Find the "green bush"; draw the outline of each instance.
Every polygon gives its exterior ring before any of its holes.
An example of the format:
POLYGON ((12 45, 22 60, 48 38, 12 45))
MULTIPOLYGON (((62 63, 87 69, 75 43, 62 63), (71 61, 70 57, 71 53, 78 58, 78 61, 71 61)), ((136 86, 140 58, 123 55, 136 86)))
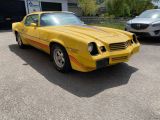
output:
POLYGON ((96 4, 96 0, 78 0, 78 3, 82 11, 83 16, 91 16, 96 15, 98 9, 98 5, 96 4))
MULTIPOLYGON (((152 0, 106 0, 106 4, 107 12, 111 15, 115 15, 117 17, 123 17, 136 16, 138 15, 145 10, 150 9, 156 8, 153 3, 152 0)), ((154 0, 157 1, 159 0, 154 0)))

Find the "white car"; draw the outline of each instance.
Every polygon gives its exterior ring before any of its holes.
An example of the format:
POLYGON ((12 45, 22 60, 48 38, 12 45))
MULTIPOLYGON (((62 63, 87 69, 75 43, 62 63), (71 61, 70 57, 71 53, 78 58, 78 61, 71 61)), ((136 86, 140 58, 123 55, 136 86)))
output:
POLYGON ((125 27, 125 30, 136 34, 137 36, 142 37, 160 37, 160 9, 154 9, 150 10, 147 10, 145 11, 141 14, 135 18, 131 20, 128 21, 125 27))

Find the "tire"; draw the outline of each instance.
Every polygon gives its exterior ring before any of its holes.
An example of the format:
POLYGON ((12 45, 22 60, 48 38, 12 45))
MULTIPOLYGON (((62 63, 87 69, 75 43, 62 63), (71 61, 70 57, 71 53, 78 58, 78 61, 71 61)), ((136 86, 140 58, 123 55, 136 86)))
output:
POLYGON ((69 57, 65 49, 65 48, 58 44, 55 44, 51 46, 51 58, 53 62, 56 69, 61 72, 66 73, 67 73, 71 71, 71 66, 70 62, 69 57))
POLYGON ((19 33, 17 33, 16 36, 16 40, 18 44, 18 46, 22 49, 26 48, 25 47, 25 46, 22 41, 21 37, 19 33))

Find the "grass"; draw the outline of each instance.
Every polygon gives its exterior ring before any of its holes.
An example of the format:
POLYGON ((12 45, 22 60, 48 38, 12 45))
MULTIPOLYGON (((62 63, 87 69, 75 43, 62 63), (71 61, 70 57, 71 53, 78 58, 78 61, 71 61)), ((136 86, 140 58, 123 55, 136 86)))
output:
POLYGON ((118 29, 124 30, 125 27, 123 23, 102 23, 100 24, 92 24, 90 25, 99 26, 108 27, 118 29))

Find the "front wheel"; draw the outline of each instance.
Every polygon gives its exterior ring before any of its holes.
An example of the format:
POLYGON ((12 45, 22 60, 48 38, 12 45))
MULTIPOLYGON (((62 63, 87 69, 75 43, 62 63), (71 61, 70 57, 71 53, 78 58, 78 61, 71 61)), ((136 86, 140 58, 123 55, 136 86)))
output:
POLYGON ((60 45, 56 44, 55 43, 52 47, 51 55, 54 65, 58 71, 63 72, 69 72, 71 70, 71 66, 69 58, 67 53, 65 49, 65 48, 60 45))
POLYGON ((25 49, 25 46, 22 41, 21 37, 19 33, 17 33, 16 36, 16 40, 18 44, 19 47, 23 49, 24 47, 25 49))

